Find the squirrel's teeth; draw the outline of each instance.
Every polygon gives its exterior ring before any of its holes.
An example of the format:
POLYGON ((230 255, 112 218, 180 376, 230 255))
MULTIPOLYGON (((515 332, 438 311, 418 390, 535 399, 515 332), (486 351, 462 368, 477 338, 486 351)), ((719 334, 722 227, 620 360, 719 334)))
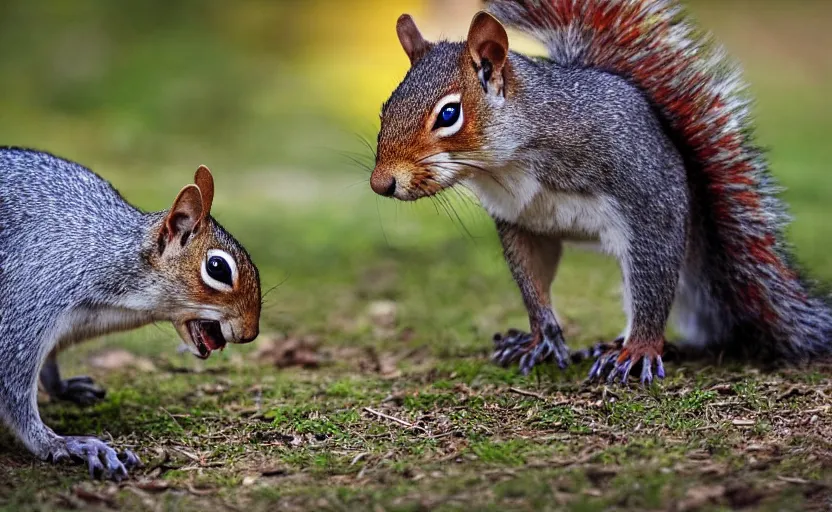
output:
POLYGON ((200 358, 205 359, 209 357, 211 353, 211 349, 206 345, 205 340, 204 331, 200 322, 198 321, 193 321, 188 323, 188 329, 190 333, 192 342, 189 347, 191 353, 200 358))
POLYGON ((194 343, 187 345, 187 350, 192 354, 197 357, 202 357, 202 353, 201 355, 199 347, 194 343))
POLYGON ((202 340, 208 349, 213 350, 222 349, 226 344, 222 334, 221 328, 219 323, 215 321, 206 321, 200 324, 202 328, 201 330, 202 340))

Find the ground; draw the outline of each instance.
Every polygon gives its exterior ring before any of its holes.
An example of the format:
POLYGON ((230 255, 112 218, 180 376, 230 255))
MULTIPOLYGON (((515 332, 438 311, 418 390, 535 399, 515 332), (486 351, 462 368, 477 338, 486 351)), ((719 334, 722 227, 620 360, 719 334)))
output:
MULTIPOLYGON (((39 398, 44 421, 61 434, 96 434, 119 448, 134 450, 145 463, 120 484, 90 480, 84 467, 38 462, 0 427, 0 510, 356 510, 721 510, 746 507, 763 510, 829 510, 832 505, 832 364, 819 361, 805 367, 776 369, 716 361, 667 365, 668 377, 650 388, 584 384, 587 362, 562 371, 544 365, 527 377, 489 363, 492 333, 527 325, 521 300, 502 258, 491 221, 468 198, 452 195, 407 205, 379 199, 370 192, 365 171, 350 167, 350 155, 330 161, 305 149, 284 156, 300 139, 318 140, 298 114, 290 118, 262 98, 296 99, 281 89, 256 97, 239 91, 265 82, 264 90, 284 82, 249 79, 232 84, 235 68, 221 68, 222 58, 197 59, 174 45, 155 75, 140 67, 112 71, 115 82, 76 88, 84 101, 65 112, 27 109, 23 94, 1 99, 15 122, 0 123, 2 141, 50 149, 93 166, 136 204, 148 209, 165 209, 199 163, 211 165, 217 184, 213 214, 247 246, 261 271, 265 295, 261 337, 248 346, 231 346, 204 362, 177 350, 178 339, 171 326, 159 325, 74 346, 60 356, 65 375, 91 374, 109 391, 104 401, 87 409, 39 398), (164 93, 164 79, 184 67, 209 68, 220 69, 214 80, 197 80, 213 97, 164 93), (116 95, 138 79, 137 88, 162 103, 146 104, 116 95), (253 116, 243 125, 222 123, 224 108, 253 116)), ((747 66, 761 137, 796 221, 788 235, 810 274, 831 281, 829 198, 832 194, 829 99, 832 64, 828 56, 828 7, 807 3, 788 8, 752 9, 743 3, 699 3, 698 12, 747 66)), ((570 250, 552 291, 570 344, 574 349, 614 337, 623 327, 617 266, 601 255, 570 250)), ((58 109, 69 93, 63 92, 43 109, 58 109)), ((346 132, 374 118, 375 110, 362 108, 368 114, 346 132)), ((319 145, 332 149, 343 146, 328 139, 319 145)), ((139 59, 142 66, 156 65, 156 59, 139 59)), ((292 75, 275 67, 275 77, 292 75)))
MULTIPOLYGON (((733 364, 668 364, 668 378, 650 388, 585 385, 586 362, 563 372, 545 365, 528 377, 489 363, 490 335, 508 326, 524 326, 524 310, 504 265, 490 223, 464 202, 456 202, 462 221, 426 208, 405 208, 380 218, 372 197, 370 208, 306 208, 299 193, 294 207, 266 218, 257 200, 249 203, 251 214, 237 209, 226 225, 244 241, 261 264, 266 295, 262 336, 249 346, 231 346, 204 362, 177 350, 176 335, 169 326, 156 326, 74 347, 61 358, 67 375, 90 373, 110 390, 104 402, 86 409, 41 399, 44 420, 60 433, 96 434, 140 455, 145 465, 120 484, 89 480, 84 467, 37 462, 5 433, 0 434, 0 499, 10 509, 75 508, 285 510, 330 509, 423 510, 473 508, 486 510, 560 508, 589 511, 602 508, 687 510, 747 506, 776 510, 826 510, 832 501, 831 365, 773 370, 733 364)), ((615 263, 597 254, 570 251, 554 291, 572 346, 583 346, 614 335, 623 324, 615 263)), ((230 199, 218 185, 216 208, 221 221, 230 199)), ((319 193, 344 187, 320 184, 319 193)))
MULTIPOLYGON (((102 433, 117 446, 136 450, 146 463, 122 484, 89 481, 83 468, 37 463, 21 449, 3 450, 0 495, 10 509, 117 507, 140 510, 264 510, 353 509, 420 510, 473 508, 486 510, 562 508, 593 511, 601 508, 695 510, 705 508, 754 506, 770 510, 827 510, 832 496, 828 483, 832 474, 829 368, 769 373, 738 367, 675 367, 667 381, 651 389, 580 385, 586 366, 560 375, 545 371, 529 379, 493 367, 481 357, 431 357, 429 349, 412 348, 388 352, 352 346, 325 350, 334 361, 315 369, 275 370, 240 357, 202 368, 176 357, 132 360, 139 368, 112 372, 104 381, 112 390, 106 402, 87 410, 56 404, 44 405, 44 416, 59 432, 102 433)), ((313 339, 288 340, 300 355, 313 339)), ((289 362, 294 356, 281 353, 275 360, 289 362)), ((312 363, 310 351, 300 359, 312 363)))

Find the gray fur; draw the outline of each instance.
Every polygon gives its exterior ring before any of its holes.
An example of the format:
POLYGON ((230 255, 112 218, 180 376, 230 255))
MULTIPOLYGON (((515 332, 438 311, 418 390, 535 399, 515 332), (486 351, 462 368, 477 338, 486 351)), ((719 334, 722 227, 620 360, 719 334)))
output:
POLYGON ((633 365, 642 362, 642 381, 664 374, 661 355, 667 321, 674 303, 677 323, 689 344, 755 357, 768 356, 799 360, 830 352, 832 333, 832 310, 796 273, 783 231, 788 219, 767 164, 753 140, 748 104, 738 69, 726 60, 720 47, 697 35, 673 0, 490 0, 489 9, 499 20, 540 40, 548 50, 548 59, 531 59, 510 51, 503 75, 487 77, 468 55, 466 44, 437 42, 417 61, 383 108, 377 162, 384 173, 390 163, 415 158, 410 164, 427 170, 410 187, 400 178, 394 197, 410 201, 458 183, 469 188, 495 220, 507 260, 527 306, 532 334, 497 337, 495 359, 504 364, 519 359, 523 373, 530 370, 538 355, 562 353, 562 339, 544 339, 543 332, 560 332, 547 297, 540 296, 556 272, 557 258, 550 258, 538 248, 566 241, 595 240, 619 261, 624 279, 624 300, 628 324, 622 335, 623 345, 608 352, 591 371, 596 378, 605 373, 607 361, 615 366, 608 377, 626 379, 633 365), (413 158, 410 141, 426 141, 424 118, 448 94, 461 94, 463 114, 474 112, 478 122, 475 146, 413 158), (484 82, 470 91, 473 72, 484 82))
MULTIPOLYGON (((150 255, 158 249, 156 235, 166 212, 145 213, 128 204, 112 186, 88 169, 46 153, 16 148, 0 148, 0 348, 0 417, 33 454, 41 458, 57 460, 87 449, 104 450, 103 445, 86 440, 59 436, 43 423, 37 409, 37 377, 43 362, 54 349, 110 332, 130 329, 164 318, 167 309, 181 306, 188 294, 185 285, 160 276, 150 265, 150 255)), ((44 374, 45 384, 57 389, 59 377, 53 359, 44 374)), ((216 234, 237 248, 237 243, 211 219, 216 234)), ((101 453, 111 464, 106 469, 113 472, 114 452, 101 453)))
MULTIPOLYGON (((832 314, 827 299, 814 292, 814 283, 800 279, 784 232, 790 219, 778 195, 781 190, 769 171, 765 157, 754 141, 749 98, 738 66, 725 56, 724 48, 696 29, 675 0, 588 0, 577 3, 566 0, 490 0, 487 7, 499 20, 540 40, 548 50, 553 73, 560 75, 593 68, 596 62, 605 62, 607 70, 630 81, 632 71, 663 58, 676 68, 672 74, 660 78, 662 87, 671 89, 677 102, 690 93, 687 103, 699 115, 700 145, 710 151, 697 153, 693 140, 684 140, 670 126, 691 128, 690 120, 679 118, 664 104, 650 82, 640 83, 639 93, 655 107, 654 113, 641 108, 631 109, 620 102, 636 88, 588 86, 596 102, 613 106, 601 117, 579 107, 596 121, 591 136, 637 165, 641 193, 634 189, 621 191, 623 200, 641 206, 645 195, 662 193, 631 149, 653 151, 641 158, 657 157, 653 165, 662 165, 670 152, 685 156, 684 165, 669 165, 665 172, 678 177, 668 182, 660 202, 666 201, 678 185, 687 188, 689 229, 684 240, 655 239, 655 243, 685 246, 685 255, 676 290, 676 321, 687 342, 700 347, 710 346, 752 357, 762 356, 801 360, 828 353, 832 347, 832 314), (654 125, 674 140, 675 147, 645 146, 639 135, 628 127, 654 125), (711 187, 715 181, 734 192, 746 192, 760 199, 757 207, 711 187), (753 250, 763 238, 773 240, 771 258, 757 258, 753 250), (618 44, 612 34, 625 34, 632 28, 643 34, 638 41, 618 44), (608 115, 619 116, 626 125, 617 139, 603 128, 611 119, 613 127, 622 125, 608 115), (615 17, 605 16, 605 34, 590 24, 597 14, 619 12, 615 17), (716 212, 713 203, 728 200, 727 211, 716 212), (755 290, 756 299, 748 296, 749 283, 755 290), (723 147, 724 140, 740 141, 723 147)), ((533 90, 544 86, 542 81, 528 76, 523 80, 533 90)))
MULTIPOLYGON (((597 70, 564 68, 549 61, 532 61, 516 54, 510 54, 511 69, 522 86, 507 100, 486 130, 486 140, 502 140, 498 151, 489 154, 487 160, 492 167, 508 166, 531 174, 555 197, 566 194, 589 198, 610 198, 615 210, 603 221, 587 227, 578 219, 572 224, 556 226, 548 235, 557 234, 568 240, 611 237, 627 238, 627 244, 610 241, 602 245, 620 261, 624 277, 630 335, 643 339, 661 339, 673 299, 675 286, 684 257, 689 219, 689 197, 682 158, 663 130, 652 109, 639 92, 623 79, 597 70), (604 230, 613 225, 620 227, 605 235, 604 230)), ((524 218, 525 228, 535 229, 535 223, 524 218)))
MULTIPOLYGON (((566 240, 600 239, 604 248, 620 260, 625 281, 625 298, 631 334, 643 339, 662 339, 685 253, 690 207, 683 160, 643 95, 624 79, 599 70, 564 67, 547 60, 535 60, 510 52, 509 65, 516 86, 505 99, 484 98, 491 110, 482 136, 487 143, 477 150, 450 155, 452 161, 473 162, 488 173, 462 182, 475 192, 499 225, 512 224, 543 237, 559 237, 566 240), (490 181, 524 208, 515 215, 492 206, 476 180, 490 181), (563 197, 580 204, 577 211, 556 220, 548 205, 536 206, 537 197, 543 203, 560 204, 563 197), (520 183, 527 177, 542 190, 529 192, 520 183), (591 210, 599 200, 611 205, 603 214, 591 210)), ((385 107, 378 154, 383 157, 387 132, 417 131, 420 116, 406 113, 412 110, 430 108, 446 92, 439 88, 425 90, 423 81, 434 71, 440 76, 429 83, 461 82, 458 66, 463 44, 439 42, 413 67, 385 107)), ((515 278, 527 273, 516 268, 524 263, 511 260, 512 250, 505 252, 515 278)), ((526 296, 533 285, 520 279, 518 283, 527 303, 535 300, 526 296)), ((529 314, 534 330, 539 313, 532 307, 529 314)), ((436 173, 448 171, 447 163, 436 173)))

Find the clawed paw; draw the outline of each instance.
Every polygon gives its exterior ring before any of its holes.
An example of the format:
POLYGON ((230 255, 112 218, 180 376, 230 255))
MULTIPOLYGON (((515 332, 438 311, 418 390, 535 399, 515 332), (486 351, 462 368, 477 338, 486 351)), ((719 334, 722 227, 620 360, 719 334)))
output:
POLYGON ((64 460, 68 457, 87 464, 91 478, 98 477, 120 481, 128 476, 128 470, 141 464, 137 456, 128 450, 119 453, 104 442, 94 437, 79 437, 64 437, 60 439, 62 446, 56 450, 50 457, 53 462, 58 462, 64 460))
POLYGON ((512 329, 503 334, 499 333, 494 335, 494 352, 491 360, 504 367, 518 361, 520 370, 523 375, 528 375, 535 364, 551 359, 555 360, 560 368, 564 368, 569 364, 570 353, 563 336, 561 329, 556 325, 545 326, 540 335, 536 335, 512 329))
POLYGON ((640 382, 646 386, 653 382, 654 376, 661 380, 666 376, 660 351, 650 345, 642 344, 623 345, 623 339, 620 338, 604 350, 596 350, 593 356, 597 358, 590 370, 588 378, 590 381, 604 379, 609 383, 619 382, 626 385, 632 371, 640 372, 640 382))
POLYGON ((56 398, 67 401, 72 402, 81 406, 87 406, 92 405, 103 400, 106 395, 106 391, 102 388, 96 385, 92 378, 85 376, 79 376, 62 381, 60 391, 56 394, 56 398))

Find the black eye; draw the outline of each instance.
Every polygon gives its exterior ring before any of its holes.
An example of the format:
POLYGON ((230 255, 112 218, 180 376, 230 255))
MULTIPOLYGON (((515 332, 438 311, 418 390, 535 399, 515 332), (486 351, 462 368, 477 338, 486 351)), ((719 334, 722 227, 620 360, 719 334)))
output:
POLYGON ((209 276, 214 279, 227 285, 232 286, 232 271, 227 261, 222 256, 211 256, 207 262, 206 269, 209 276))
POLYGON ((461 107, 460 103, 448 103, 441 108, 438 115, 433 129, 453 126, 459 119, 461 112, 461 107))

